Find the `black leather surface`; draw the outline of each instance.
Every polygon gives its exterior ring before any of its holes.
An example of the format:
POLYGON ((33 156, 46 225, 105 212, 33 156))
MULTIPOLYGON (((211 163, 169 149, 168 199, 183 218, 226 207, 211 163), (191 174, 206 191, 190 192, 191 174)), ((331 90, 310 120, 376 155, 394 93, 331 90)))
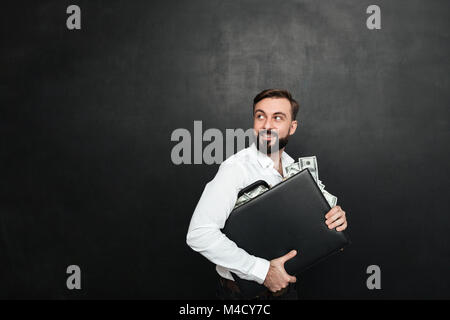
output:
MULTIPOLYGON (((325 222, 325 214, 331 209, 308 170, 305 169, 234 210, 230 215, 222 231, 239 246, 252 255, 270 260, 284 255, 293 249, 297 250, 297 255, 285 264, 286 271, 292 275, 298 274, 349 244, 349 240, 345 233, 329 229, 325 222)), ((253 281, 243 280, 233 273, 233 276, 241 290, 247 297, 254 296, 266 288, 253 281)))

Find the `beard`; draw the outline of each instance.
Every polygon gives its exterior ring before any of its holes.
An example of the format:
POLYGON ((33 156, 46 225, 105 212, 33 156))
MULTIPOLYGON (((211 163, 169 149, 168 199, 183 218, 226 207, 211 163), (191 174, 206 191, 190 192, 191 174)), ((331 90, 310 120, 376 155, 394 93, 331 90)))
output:
POLYGON ((289 134, 288 134, 284 137, 279 137, 277 132, 273 130, 267 129, 269 130, 261 130, 258 132, 256 145, 258 150, 268 155, 269 155, 278 151, 282 149, 287 145, 289 138, 289 134), (271 141, 269 141, 262 139, 261 135, 268 135, 272 138, 271 141))

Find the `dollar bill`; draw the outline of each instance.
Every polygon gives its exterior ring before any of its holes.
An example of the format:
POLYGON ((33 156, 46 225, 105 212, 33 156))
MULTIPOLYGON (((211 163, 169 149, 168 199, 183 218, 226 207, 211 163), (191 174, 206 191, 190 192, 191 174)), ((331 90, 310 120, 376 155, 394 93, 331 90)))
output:
POLYGON ((336 197, 325 190, 322 190, 322 193, 329 204, 331 208, 332 207, 336 206, 337 202, 337 197, 336 197))
POLYGON ((264 186, 261 185, 245 193, 238 198, 235 204, 235 208, 236 208, 242 205, 252 199, 268 190, 268 188, 264 186))
POLYGON ((268 190, 268 188, 262 185, 261 185, 254 189, 253 189, 247 193, 246 194, 251 198, 253 198, 263 193, 268 190))
POLYGON ((300 168, 301 170, 306 169, 308 169, 311 174, 316 182, 319 180, 318 169, 317 160, 315 156, 311 156, 307 157, 303 157, 299 158, 299 162, 300 168))
POLYGON ((326 187, 325 186, 320 179, 319 181, 318 179, 317 183, 320 189, 322 190, 326 187))
POLYGON ((334 207, 337 203, 337 197, 325 190, 325 186, 319 178, 319 173, 317 159, 315 156, 311 156, 307 157, 301 157, 298 162, 299 164, 299 170, 308 169, 314 179, 319 187, 319 188, 327 201, 331 207, 334 207))
POLYGON ((237 200, 235 204, 235 208, 236 208, 240 206, 250 200, 250 197, 244 193, 244 194, 240 196, 237 200))
POLYGON ((295 162, 286 167, 285 170, 286 173, 284 179, 286 179, 292 176, 301 171, 300 166, 298 162, 295 162))

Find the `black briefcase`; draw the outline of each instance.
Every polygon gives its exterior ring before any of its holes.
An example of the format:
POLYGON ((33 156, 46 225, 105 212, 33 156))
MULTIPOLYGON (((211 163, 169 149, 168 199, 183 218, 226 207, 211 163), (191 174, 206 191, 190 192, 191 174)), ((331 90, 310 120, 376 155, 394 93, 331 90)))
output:
MULTIPOLYGON (((304 169, 247 202, 232 211, 222 231, 241 248, 245 250, 252 255, 270 260, 283 256, 293 249, 297 250, 297 255, 285 263, 285 269, 289 275, 297 275, 323 259, 339 251, 351 242, 344 232, 339 232, 334 229, 330 230, 325 223, 325 215, 331 208, 308 170, 304 169)), ((242 279, 234 274, 232 275, 244 297, 253 297, 264 291, 266 287, 255 282, 242 279)), ((261 184, 267 185, 266 181, 260 180, 241 190, 240 194, 247 192, 261 184)))

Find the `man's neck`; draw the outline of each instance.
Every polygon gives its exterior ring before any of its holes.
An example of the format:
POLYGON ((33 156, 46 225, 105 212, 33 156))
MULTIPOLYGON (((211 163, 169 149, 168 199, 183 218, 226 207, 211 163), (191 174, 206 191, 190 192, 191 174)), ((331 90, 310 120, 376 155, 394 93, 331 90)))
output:
POLYGON ((281 157, 284 150, 284 147, 276 152, 269 155, 268 155, 272 160, 274 163, 274 168, 278 171, 279 171, 282 176, 282 164, 281 157))

